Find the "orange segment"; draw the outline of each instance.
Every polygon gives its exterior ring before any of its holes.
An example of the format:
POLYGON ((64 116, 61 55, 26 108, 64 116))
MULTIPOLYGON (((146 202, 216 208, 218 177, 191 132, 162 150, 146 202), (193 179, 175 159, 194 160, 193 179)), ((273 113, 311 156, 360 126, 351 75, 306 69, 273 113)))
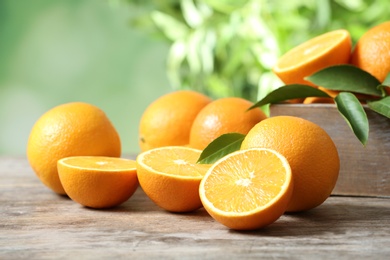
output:
POLYGON ((284 213, 291 198, 293 187, 291 170, 286 158, 274 150, 261 148, 254 148, 234 152, 224 157, 211 166, 201 183, 199 189, 200 197, 204 207, 214 219, 228 227, 233 229, 246 230, 261 228, 274 222, 284 213))
POLYGON ((95 208, 107 208, 116 206, 126 201, 130 198, 137 188, 138 184, 135 161, 121 158, 93 156, 76 156, 64 158, 58 161, 57 166, 60 180, 68 196, 73 200, 85 206, 95 208))
POLYGON ((210 166, 196 163, 202 151, 188 147, 174 146, 165 147, 152 149, 142 153, 137 158, 137 168, 140 185, 148 197, 155 203, 163 209, 174 212, 186 212, 196 210, 202 206, 198 191, 200 182, 206 172, 210 166))
POLYGON ((349 62, 352 45, 351 38, 349 32, 345 30, 336 30, 321 35, 311 39, 297 46, 286 53, 281 57, 273 68, 274 73, 286 84, 306 84, 313 85, 313 84, 303 79, 324 68, 338 64, 345 64, 349 62))

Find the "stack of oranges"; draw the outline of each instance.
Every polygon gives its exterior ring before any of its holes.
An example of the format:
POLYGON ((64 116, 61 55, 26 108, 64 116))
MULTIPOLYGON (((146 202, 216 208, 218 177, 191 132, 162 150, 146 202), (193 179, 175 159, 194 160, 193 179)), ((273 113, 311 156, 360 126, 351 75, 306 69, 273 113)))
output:
MULTIPOLYGON (((128 200, 140 185, 147 196, 160 207, 170 212, 186 212, 196 210, 203 206, 212 217, 229 228, 241 230, 257 229, 273 223, 285 212, 298 212, 312 209, 322 204, 330 195, 337 182, 340 165, 339 156, 335 145, 327 133, 319 126, 302 118, 287 116, 268 117, 258 108, 250 109, 254 103, 238 97, 222 98, 215 100, 195 91, 183 90, 164 95, 148 106, 141 118, 139 126, 139 145, 142 151, 135 160, 121 158, 121 143, 118 133, 104 112, 96 106, 80 102, 64 104, 50 110, 39 119, 32 128, 27 146, 27 157, 33 170, 42 182, 56 193, 66 195, 83 206, 95 208, 104 208, 116 206, 128 200), (199 164, 198 160, 202 152, 209 144, 222 135, 229 133, 239 133, 245 136, 239 150, 223 156, 212 164, 199 164)), ((346 30, 337 30, 312 39, 284 55, 274 68, 274 72, 287 84, 298 83, 307 84, 305 77, 327 66, 349 62, 369 72, 382 82, 390 71, 390 21, 373 28, 363 35, 352 52, 350 35, 346 30)))

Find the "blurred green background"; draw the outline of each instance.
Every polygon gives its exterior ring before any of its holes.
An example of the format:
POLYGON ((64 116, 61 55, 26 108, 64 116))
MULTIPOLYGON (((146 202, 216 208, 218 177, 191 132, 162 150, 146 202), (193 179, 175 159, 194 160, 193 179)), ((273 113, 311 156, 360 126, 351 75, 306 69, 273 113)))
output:
POLYGON ((167 43, 154 39, 148 34, 129 26, 131 10, 128 6, 104 0, 32 0, 26 1, 0 0, 0 154, 13 155, 24 155, 29 133, 35 121, 45 112, 53 107, 66 102, 81 101, 92 103, 105 111, 119 132, 122 141, 123 153, 133 153, 139 151, 137 136, 139 119, 143 111, 150 102, 171 89, 165 73, 165 57, 169 47, 167 43))
POLYGON ((349 29, 354 43, 370 27, 389 19, 390 3, 386 0, 288 0, 58 0, 0 0, 0 155, 24 155, 29 132, 38 117, 54 106, 71 101, 84 101, 96 105, 105 111, 117 129, 121 137, 124 154, 139 152, 137 136, 139 119, 147 105, 160 96, 174 89, 195 89, 216 98, 226 96, 239 96, 255 101, 282 83, 271 72, 272 66, 281 55, 298 44, 324 32, 341 28, 349 29))

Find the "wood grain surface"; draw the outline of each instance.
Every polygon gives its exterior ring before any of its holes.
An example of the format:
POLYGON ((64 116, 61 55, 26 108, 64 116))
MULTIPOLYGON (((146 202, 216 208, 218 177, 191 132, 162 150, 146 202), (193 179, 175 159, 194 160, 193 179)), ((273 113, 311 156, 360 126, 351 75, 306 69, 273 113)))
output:
POLYGON ((250 232, 239 232, 228 229, 212 219, 204 209, 184 214, 175 214, 164 211, 153 204, 140 188, 128 201, 116 208, 105 210, 95 210, 83 207, 64 196, 56 195, 41 184, 30 168, 25 158, 0 157, 0 259, 260 259, 387 259, 390 255, 390 198, 375 198, 332 196, 322 205, 310 211, 298 214, 284 215, 274 223, 266 228, 250 232))
POLYGON ((311 121, 321 126, 330 136, 333 140, 338 150, 341 164, 339 179, 335 188, 332 194, 344 195, 367 196, 385 196, 390 197, 390 119, 380 115, 368 109, 366 111, 370 126, 368 142, 365 148, 357 139, 334 105, 330 104, 280 104, 271 106, 271 116, 286 115, 301 117, 311 121))

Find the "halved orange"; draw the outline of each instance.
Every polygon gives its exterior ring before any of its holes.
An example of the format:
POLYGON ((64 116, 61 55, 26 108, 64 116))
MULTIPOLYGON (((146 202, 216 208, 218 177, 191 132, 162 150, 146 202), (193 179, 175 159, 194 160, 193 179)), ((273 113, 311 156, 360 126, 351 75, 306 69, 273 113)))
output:
POLYGON ((58 171, 61 183, 66 193, 72 200, 81 204, 87 207, 96 208, 108 208, 116 206, 128 200, 133 194, 137 188, 138 184, 135 161, 127 159, 111 157, 93 156, 75 156, 61 159, 57 162, 58 171))
POLYGON ((286 53, 281 57, 273 68, 273 72, 286 84, 306 84, 314 86, 313 84, 303 79, 322 69, 333 65, 349 63, 352 45, 350 34, 347 30, 341 29, 323 34, 309 40, 297 46, 286 53))
POLYGON ((230 228, 238 230, 249 230, 261 228, 275 222, 285 211, 292 195, 293 187, 293 183, 291 169, 287 160, 284 156, 274 150, 263 148, 253 148, 234 152, 222 158, 212 165, 201 182, 199 190, 201 200, 205 209, 217 221, 230 228))
POLYGON ((193 211, 202 207, 198 192, 200 182, 210 165, 200 164, 196 163, 202 151, 200 150, 182 146, 165 146, 167 147, 155 148, 139 154, 136 160, 137 164, 137 172, 140 185, 148 197, 156 204, 167 211, 176 212, 186 212, 193 211))

